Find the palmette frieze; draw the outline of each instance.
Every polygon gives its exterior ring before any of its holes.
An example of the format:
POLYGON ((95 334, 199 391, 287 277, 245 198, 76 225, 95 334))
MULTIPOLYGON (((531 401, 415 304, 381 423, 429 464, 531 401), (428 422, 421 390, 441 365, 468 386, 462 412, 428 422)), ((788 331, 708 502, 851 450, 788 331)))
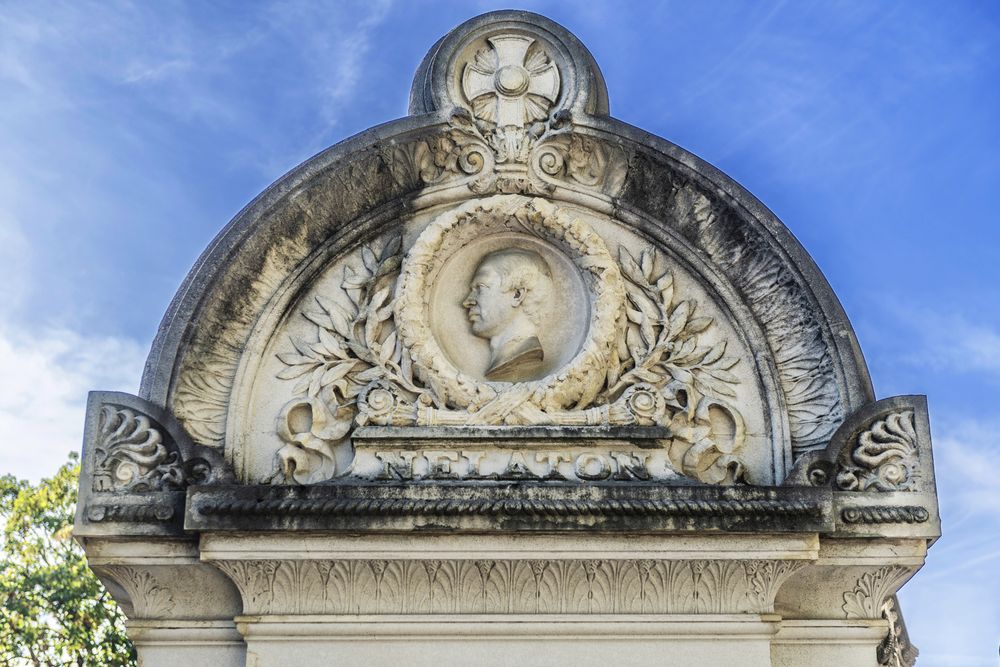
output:
POLYGON ((657 559, 620 560, 612 559, 569 560, 535 559, 405 560, 379 559, 371 560, 298 560, 212 561, 240 588, 246 614, 682 614, 767 613, 772 610, 774 596, 783 581, 805 564, 797 560, 711 560, 677 561, 657 559))

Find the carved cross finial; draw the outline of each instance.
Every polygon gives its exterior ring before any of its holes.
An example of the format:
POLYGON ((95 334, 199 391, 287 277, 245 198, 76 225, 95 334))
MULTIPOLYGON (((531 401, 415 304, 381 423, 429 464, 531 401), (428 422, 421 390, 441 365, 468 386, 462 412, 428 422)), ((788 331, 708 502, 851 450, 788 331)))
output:
POLYGON ((473 62, 466 65, 463 72, 462 90, 472 105, 474 115, 479 119, 495 123, 499 127, 515 126, 521 127, 534 121, 545 119, 560 91, 560 77, 558 69, 540 47, 532 48, 536 40, 522 35, 506 35, 488 38, 491 49, 480 49, 473 62))

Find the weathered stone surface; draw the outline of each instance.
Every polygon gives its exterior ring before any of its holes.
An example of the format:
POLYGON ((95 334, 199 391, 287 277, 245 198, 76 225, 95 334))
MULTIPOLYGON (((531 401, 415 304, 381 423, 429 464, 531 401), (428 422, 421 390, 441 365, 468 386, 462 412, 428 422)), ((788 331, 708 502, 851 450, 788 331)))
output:
POLYGON ((682 149, 611 118, 604 79, 589 52, 565 29, 535 14, 508 10, 473 18, 435 44, 416 73, 408 116, 348 139, 303 164, 266 190, 227 226, 200 258, 166 314, 145 370, 139 397, 95 392, 88 409, 77 533, 112 593, 128 605, 133 635, 150 665, 176 654, 211 664, 399 663, 588 664, 624 641, 634 663, 652 664, 682 645, 692 664, 911 664, 914 657, 894 594, 917 570, 940 529, 925 401, 912 395, 876 401, 856 337, 833 292, 811 259, 771 212, 727 176, 682 149), (572 647, 565 639, 587 635, 586 648, 572 647))

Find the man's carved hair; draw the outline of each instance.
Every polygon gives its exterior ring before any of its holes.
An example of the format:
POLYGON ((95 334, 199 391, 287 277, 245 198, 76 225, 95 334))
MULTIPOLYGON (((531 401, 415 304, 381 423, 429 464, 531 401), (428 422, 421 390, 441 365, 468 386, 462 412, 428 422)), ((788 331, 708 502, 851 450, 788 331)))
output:
POLYGON ((551 291, 551 273, 546 261, 533 251, 518 249, 512 249, 493 252, 486 256, 479 266, 484 265, 488 262, 497 272, 500 278, 500 288, 507 293, 520 289, 526 290, 522 305, 524 313, 537 327, 540 323, 539 317, 551 291))

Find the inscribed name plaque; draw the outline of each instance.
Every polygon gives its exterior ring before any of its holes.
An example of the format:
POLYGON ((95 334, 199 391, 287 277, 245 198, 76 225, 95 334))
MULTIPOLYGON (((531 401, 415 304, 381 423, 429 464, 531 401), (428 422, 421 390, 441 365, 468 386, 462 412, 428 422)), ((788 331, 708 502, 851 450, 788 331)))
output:
POLYGON ((224 229, 199 261, 167 312, 147 363, 139 396, 95 391, 89 401, 76 532, 94 569, 125 609, 143 664, 282 665, 600 664, 912 665, 914 656, 894 593, 918 570, 940 530, 925 399, 915 395, 876 400, 855 335, 828 282, 780 221, 739 185, 687 151, 611 118, 603 76, 587 49, 563 27, 535 14, 505 10, 470 19, 435 44, 413 78, 409 116, 353 137, 314 157, 276 182, 224 229))

